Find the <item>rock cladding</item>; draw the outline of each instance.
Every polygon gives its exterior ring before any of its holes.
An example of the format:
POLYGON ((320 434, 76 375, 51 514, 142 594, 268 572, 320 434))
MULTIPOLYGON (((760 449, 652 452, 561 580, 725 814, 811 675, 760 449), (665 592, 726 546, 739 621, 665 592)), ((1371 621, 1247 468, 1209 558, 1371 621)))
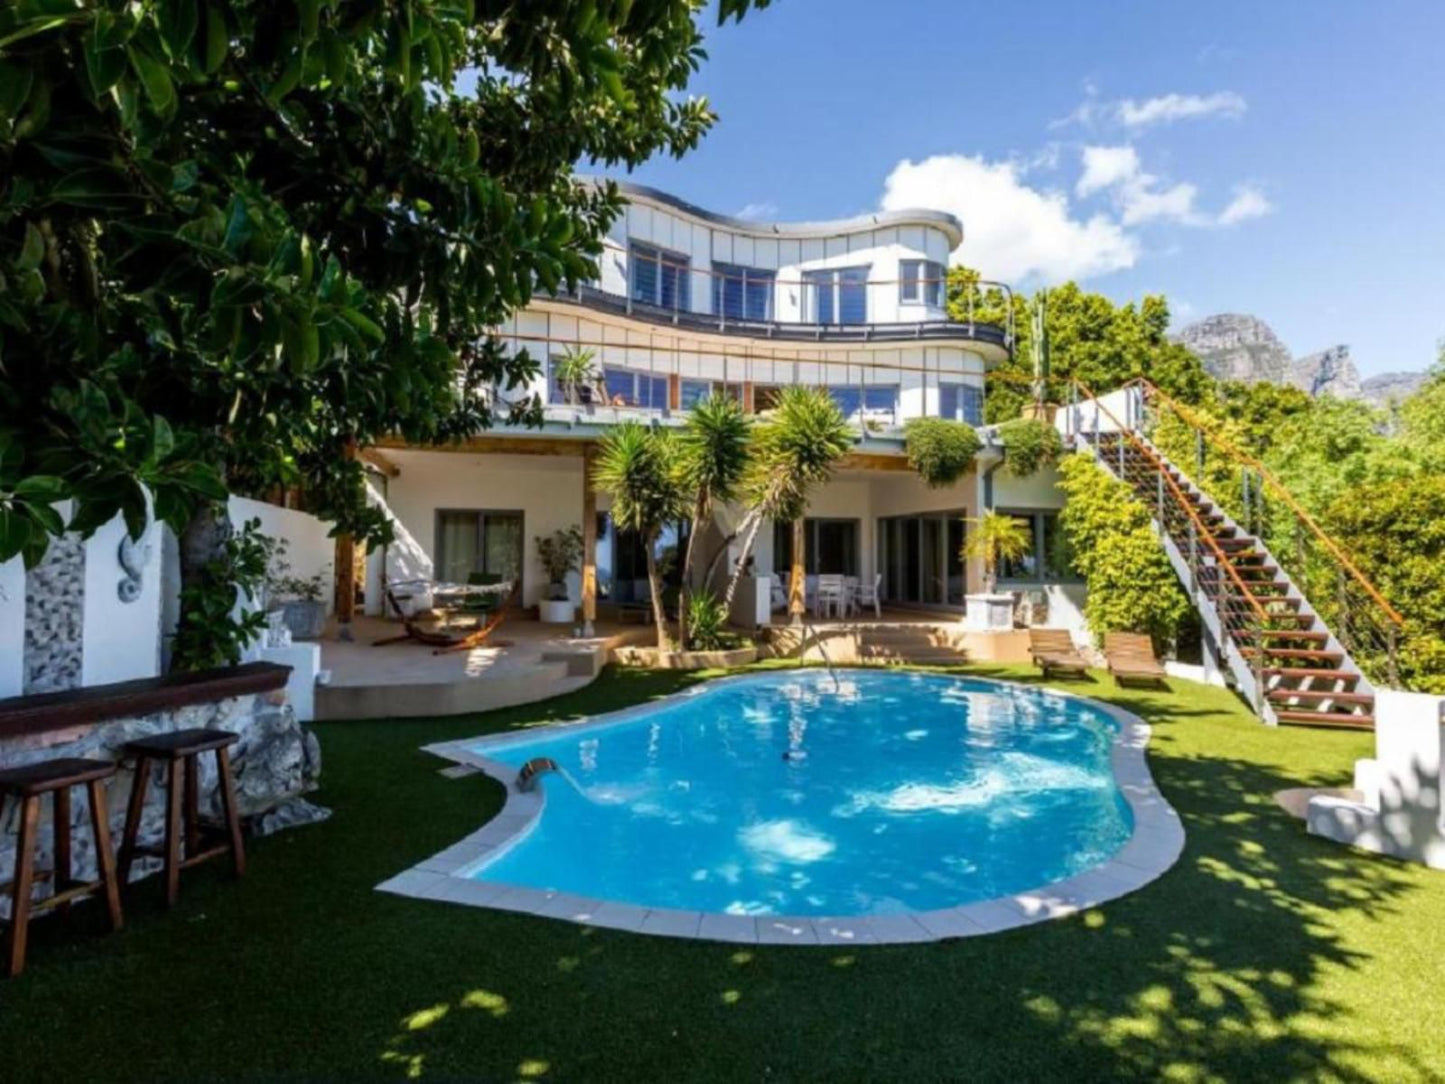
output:
MULTIPOLYGON (((46 734, 0 742, 0 767, 14 767, 65 756, 118 761, 125 743, 147 736, 190 728, 224 729, 239 734, 239 741, 231 750, 239 812, 249 833, 262 836, 284 828, 325 819, 330 813, 300 797, 316 787, 321 765, 319 744, 313 733, 299 724, 291 707, 273 694, 254 694, 188 706, 144 716, 112 719, 60 735, 65 740, 45 745, 46 734)), ((73 876, 91 881, 98 874, 86 795, 76 791, 72 803, 73 876)), ((142 844, 158 844, 163 841, 166 816, 163 768, 155 766, 143 811, 139 835, 142 844)), ((113 846, 119 846, 133 780, 133 763, 125 763, 105 787, 113 846)), ((0 884, 11 879, 15 865, 19 803, 7 799, 0 821, 0 884)), ((218 775, 213 755, 197 758, 201 817, 218 819, 221 812, 218 775)), ((37 869, 53 865, 53 832, 48 808, 41 822, 36 858, 37 869)), ((132 881, 160 869, 160 859, 143 855, 135 860, 132 881)), ((8 913, 8 903, 0 900, 0 909, 8 913)))

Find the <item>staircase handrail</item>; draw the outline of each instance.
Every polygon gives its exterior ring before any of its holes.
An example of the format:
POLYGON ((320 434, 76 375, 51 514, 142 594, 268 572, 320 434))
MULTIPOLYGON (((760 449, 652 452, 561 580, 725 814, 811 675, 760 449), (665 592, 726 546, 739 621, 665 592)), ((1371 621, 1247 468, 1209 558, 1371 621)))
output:
POLYGON ((1073 383, 1085 398, 1092 400, 1095 407, 1108 417, 1122 436, 1127 438, 1138 451, 1152 463, 1163 481, 1195 527, 1196 537, 1212 551, 1218 564, 1223 567, 1249 606, 1262 628, 1268 620, 1265 610, 1207 528, 1191 503, 1170 475, 1162 459, 1130 429, 1125 427, 1082 380, 1074 379, 1073 383))
POLYGON ((1404 627, 1404 618, 1385 598, 1342 549, 1318 524, 1276 476, 1257 459, 1240 449, 1228 438, 1207 426, 1194 412, 1144 377, 1137 377, 1123 387, 1137 383, 1160 398, 1187 424, 1227 455, 1256 471, 1277 496, 1286 503, 1299 519, 1329 551, 1349 574, 1384 612, 1397 627, 1404 627))

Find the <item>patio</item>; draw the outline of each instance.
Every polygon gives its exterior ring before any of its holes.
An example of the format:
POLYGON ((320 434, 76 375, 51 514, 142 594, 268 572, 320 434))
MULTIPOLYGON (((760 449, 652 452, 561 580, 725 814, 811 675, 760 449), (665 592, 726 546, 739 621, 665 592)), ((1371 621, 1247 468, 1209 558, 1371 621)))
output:
POLYGON ((471 649, 435 654, 430 647, 411 640, 379 645, 374 642, 402 634, 401 622, 359 615, 350 623, 350 640, 342 640, 333 626, 322 641, 322 669, 331 671, 329 684, 317 687, 317 719, 351 719, 415 717, 493 710, 529 703, 575 691, 595 679, 613 647, 648 639, 652 629, 598 620, 592 637, 575 637, 571 627, 545 624, 520 614, 509 618, 499 627, 494 639, 471 649))

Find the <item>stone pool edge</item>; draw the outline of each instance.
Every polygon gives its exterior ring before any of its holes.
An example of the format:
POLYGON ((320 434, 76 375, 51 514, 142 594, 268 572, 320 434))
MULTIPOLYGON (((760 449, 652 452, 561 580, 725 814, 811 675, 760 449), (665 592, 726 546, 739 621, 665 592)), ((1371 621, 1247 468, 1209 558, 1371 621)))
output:
MULTIPOLYGON (((584 925, 646 934, 729 943, 838 945, 919 943, 986 935, 1071 915, 1135 892, 1171 869, 1182 853, 1185 836, 1181 820, 1156 787, 1145 756, 1152 729, 1143 719, 1116 706, 1060 689, 970 677, 997 685, 1033 690, 1082 702, 1108 715, 1120 725, 1111 750, 1111 769, 1133 815, 1133 831, 1128 841, 1105 862, 1073 877, 1009 896, 942 909, 887 915, 841 917, 748 916, 648 907, 474 879, 469 875, 527 837, 545 810, 545 790, 521 791, 515 768, 477 753, 476 747, 496 748, 535 739, 535 729, 423 746, 422 751, 480 770, 506 787, 504 808, 481 828, 434 855, 376 886, 376 890, 398 895, 536 915, 584 925)), ((616 723, 657 708, 657 700, 613 712, 555 724, 544 729, 587 729, 616 723)), ((723 685, 756 680, 758 675, 744 674, 707 681, 667 699, 695 696, 723 685)))

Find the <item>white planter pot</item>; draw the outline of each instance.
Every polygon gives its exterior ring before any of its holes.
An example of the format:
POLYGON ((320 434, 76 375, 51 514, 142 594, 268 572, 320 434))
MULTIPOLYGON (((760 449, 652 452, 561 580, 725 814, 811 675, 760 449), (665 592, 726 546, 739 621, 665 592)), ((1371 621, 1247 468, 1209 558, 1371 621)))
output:
POLYGON ((575 614, 575 604, 568 600, 544 600, 539 603, 539 618, 543 623, 556 624, 572 624, 575 614))
POLYGON ((1013 616, 1014 596, 1010 593, 995 593, 991 594, 966 594, 965 628, 974 631, 1004 631, 1013 629, 1013 616))

